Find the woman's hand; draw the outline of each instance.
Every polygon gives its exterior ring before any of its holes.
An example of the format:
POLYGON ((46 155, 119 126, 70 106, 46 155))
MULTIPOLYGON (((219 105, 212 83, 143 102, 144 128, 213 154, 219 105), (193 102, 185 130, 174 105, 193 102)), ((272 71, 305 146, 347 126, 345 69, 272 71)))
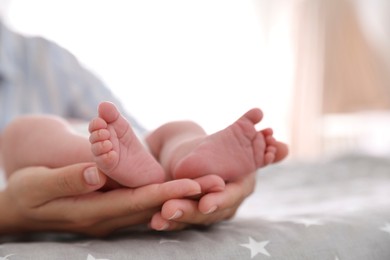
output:
MULTIPOLYGON (((156 230, 177 230, 185 228, 191 225, 208 225, 232 218, 241 204, 254 190, 256 182, 256 177, 254 172, 243 179, 235 182, 227 183, 224 189, 217 191, 208 193, 206 185, 212 181, 206 181, 205 178, 220 178, 217 176, 204 176, 201 181, 196 179, 202 188, 203 193, 207 193, 199 199, 201 200, 183 199, 172 199, 165 202, 160 212, 155 213, 151 221, 150 227, 156 230)), ((224 182, 221 178, 220 181, 224 182)))
POLYGON ((143 223, 148 223, 153 215, 160 210, 163 203, 170 200, 200 194, 202 190, 197 182, 186 179, 173 181, 160 184, 154 184, 134 189, 125 188, 104 192, 97 191, 106 183, 107 178, 96 170, 92 163, 81 163, 61 168, 53 169, 42 167, 24 168, 13 173, 8 180, 7 188, 0 192, 0 234, 40 231, 50 231, 73 232, 96 236, 104 236, 116 230, 143 223))

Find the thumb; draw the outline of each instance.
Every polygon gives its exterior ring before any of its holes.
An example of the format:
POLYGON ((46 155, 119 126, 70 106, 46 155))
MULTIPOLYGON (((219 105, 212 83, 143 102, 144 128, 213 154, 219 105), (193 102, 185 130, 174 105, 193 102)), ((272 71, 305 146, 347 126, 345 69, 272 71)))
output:
POLYGON ((94 164, 88 163, 80 163, 62 167, 63 168, 47 169, 47 173, 39 175, 41 180, 37 180, 45 188, 41 188, 41 199, 46 200, 50 200, 61 197, 81 195, 87 193, 97 190, 103 186, 107 179, 105 175, 99 172, 94 164))

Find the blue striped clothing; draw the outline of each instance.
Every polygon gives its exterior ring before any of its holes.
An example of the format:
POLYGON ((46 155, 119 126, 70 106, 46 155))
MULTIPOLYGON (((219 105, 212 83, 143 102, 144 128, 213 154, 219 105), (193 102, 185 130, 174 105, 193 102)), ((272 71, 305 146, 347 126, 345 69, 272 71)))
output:
POLYGON ((15 33, 7 28, 0 19, 0 133, 11 120, 20 115, 27 114, 54 114, 62 117, 89 121, 96 116, 98 104, 103 101, 113 101, 129 120, 133 128, 141 133, 146 131, 135 119, 126 113, 117 99, 101 80, 81 65, 71 53, 54 43, 40 37, 29 37, 15 33))

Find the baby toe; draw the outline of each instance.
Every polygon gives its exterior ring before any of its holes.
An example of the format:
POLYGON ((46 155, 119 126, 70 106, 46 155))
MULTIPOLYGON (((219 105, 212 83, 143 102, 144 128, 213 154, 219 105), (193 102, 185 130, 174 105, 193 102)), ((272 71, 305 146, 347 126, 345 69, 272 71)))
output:
POLYGON ((100 130, 93 131, 90 136, 89 139, 90 143, 94 143, 104 141, 109 139, 111 135, 109 131, 106 129, 98 129, 100 130))
POLYGON ((110 151, 110 152, 102 154, 102 155, 96 157, 95 160, 96 163, 100 170, 101 169, 106 174, 115 167, 118 161, 118 154, 114 151, 110 151))
POLYGON ((107 126, 106 120, 105 122, 102 118, 96 117, 98 118, 94 118, 89 124, 89 132, 91 133, 100 129, 104 129, 108 127, 107 126))
POLYGON ((91 146, 91 150, 94 155, 97 156, 108 153, 112 150, 113 146, 111 141, 107 140, 105 140, 105 141, 93 143, 91 146))
POLYGON ((264 165, 268 165, 274 162, 276 157, 275 158, 275 153, 273 152, 267 152, 264 156, 264 165))

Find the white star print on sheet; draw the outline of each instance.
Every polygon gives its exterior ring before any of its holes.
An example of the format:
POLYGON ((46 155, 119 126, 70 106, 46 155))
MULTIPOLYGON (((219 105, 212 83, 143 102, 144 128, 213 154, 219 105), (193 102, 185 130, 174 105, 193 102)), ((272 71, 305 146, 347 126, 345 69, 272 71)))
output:
POLYGON ((321 220, 317 219, 302 218, 300 219, 293 220, 291 221, 297 224, 302 224, 306 226, 304 227, 308 227, 316 225, 319 226, 324 225, 324 224, 321 220))
POLYGON ((179 240, 167 239, 161 239, 159 242, 159 244, 170 243, 180 243, 180 241, 179 240))
POLYGON ((92 243, 92 241, 88 241, 84 242, 74 243, 75 246, 86 247, 90 246, 92 243))
POLYGON ((98 259, 89 254, 88 255, 87 260, 110 260, 108 259, 98 259))
POLYGON ((380 228, 381 230, 390 234, 390 223, 385 223, 385 226, 380 228))
POLYGON ((250 249, 251 253, 251 258, 255 257, 258 253, 265 254, 263 255, 269 256, 271 256, 265 248, 265 246, 270 242, 268 241, 261 241, 259 242, 255 240, 251 237, 249 237, 249 243, 247 244, 241 244, 239 245, 247 248, 250 249))

